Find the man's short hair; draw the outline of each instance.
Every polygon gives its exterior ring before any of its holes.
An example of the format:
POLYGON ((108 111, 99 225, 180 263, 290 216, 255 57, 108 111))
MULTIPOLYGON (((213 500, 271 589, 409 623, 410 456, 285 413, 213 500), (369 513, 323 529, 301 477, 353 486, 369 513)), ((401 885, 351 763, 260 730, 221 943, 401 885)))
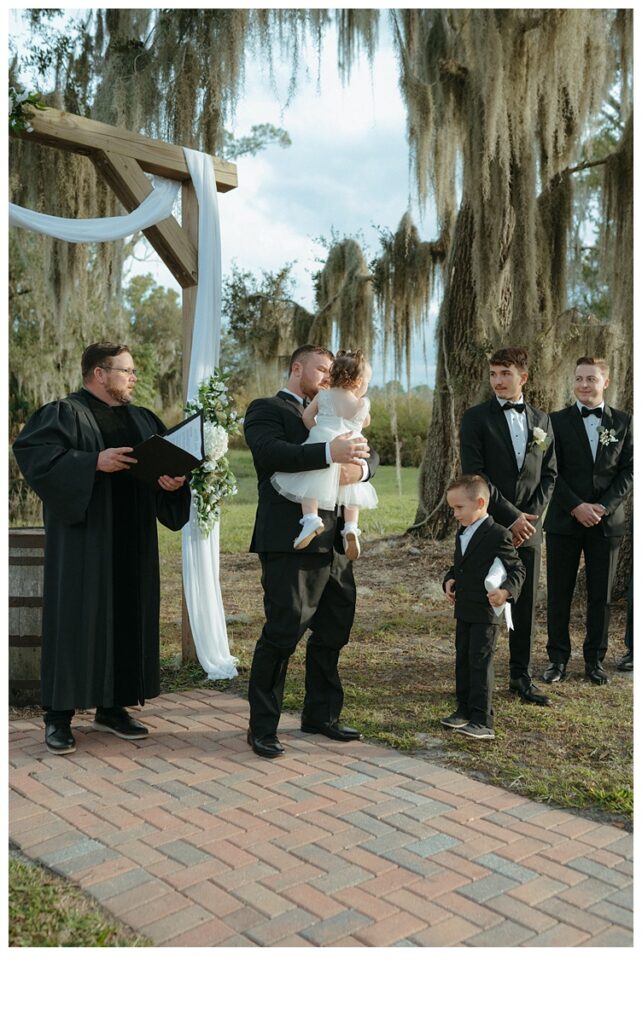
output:
POLYGON ((460 488, 465 492, 468 498, 475 499, 482 496, 487 504, 490 498, 490 493, 489 486, 485 478, 480 475, 474 474, 465 474, 460 476, 447 487, 447 493, 460 488))
POLYGON ((83 380, 87 379, 91 374, 95 367, 102 365, 123 352, 131 352, 128 346, 119 344, 95 343, 90 345, 83 351, 81 359, 81 370, 83 380))
POLYGON ((324 355, 333 360, 335 355, 328 348, 306 344, 296 349, 290 358, 289 373, 291 373, 295 362, 300 362, 306 358, 311 354, 324 355))
POLYGON ((521 372, 528 372, 529 353, 526 349, 515 347, 506 347, 498 350, 491 355, 489 359, 489 365, 499 365, 507 367, 514 365, 521 372))
POLYGON ((609 374, 609 367, 608 363, 604 358, 598 357, 582 356, 576 360, 576 368, 580 365, 590 365, 595 366, 602 371, 605 378, 608 378, 609 374))

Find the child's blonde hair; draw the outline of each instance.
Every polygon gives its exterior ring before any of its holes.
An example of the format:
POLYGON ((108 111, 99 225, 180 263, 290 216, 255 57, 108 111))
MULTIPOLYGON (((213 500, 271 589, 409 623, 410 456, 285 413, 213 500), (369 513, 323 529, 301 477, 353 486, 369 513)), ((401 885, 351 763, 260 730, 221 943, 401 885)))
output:
POLYGON ((362 349, 352 351, 340 350, 336 355, 330 373, 330 382, 332 387, 351 389, 361 380, 365 377, 367 365, 366 359, 362 349))

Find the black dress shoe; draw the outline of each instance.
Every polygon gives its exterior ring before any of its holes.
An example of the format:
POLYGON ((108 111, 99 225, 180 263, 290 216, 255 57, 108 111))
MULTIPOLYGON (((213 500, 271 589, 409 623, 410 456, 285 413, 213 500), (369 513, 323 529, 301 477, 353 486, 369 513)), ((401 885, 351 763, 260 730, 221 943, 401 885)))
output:
POLYGON ((74 752, 76 749, 75 741, 69 723, 60 724, 52 723, 45 723, 45 741, 47 748, 52 754, 63 755, 74 752))
POLYGON ((585 676, 595 685, 604 685, 609 682, 609 678, 600 662, 596 660, 596 662, 585 664, 585 676))
POLYGON ((98 730, 110 732, 121 738, 132 740, 145 739, 149 734, 149 730, 131 717, 124 708, 114 707, 96 709, 93 727, 98 730))
POLYGON ((621 659, 618 663, 616 667, 618 671, 625 672, 633 672, 633 651, 628 651, 621 659))
POLYGON ((337 721, 319 724, 302 722, 301 729, 304 733, 322 734, 333 740, 346 741, 358 740, 362 739, 361 733, 357 730, 340 724, 338 720, 337 721))
POLYGON ((552 662, 542 676, 542 680, 546 683, 554 683, 560 681, 566 677, 566 665, 563 663, 556 663, 552 662))
POLYGON ((274 758, 280 756, 285 752, 283 747, 278 740, 275 735, 259 739, 254 736, 249 728, 247 734, 247 741, 257 755, 268 758, 274 758))
POLYGON ((515 679, 511 679, 509 686, 510 691, 519 695, 522 702, 531 703, 542 706, 546 706, 550 705, 550 699, 538 688, 533 683, 529 676, 523 676, 515 679))

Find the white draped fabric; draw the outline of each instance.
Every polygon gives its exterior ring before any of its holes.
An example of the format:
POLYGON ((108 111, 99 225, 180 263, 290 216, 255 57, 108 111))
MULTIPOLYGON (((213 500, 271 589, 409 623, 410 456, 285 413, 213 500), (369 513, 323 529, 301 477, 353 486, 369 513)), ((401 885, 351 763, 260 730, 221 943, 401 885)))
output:
POLYGON ((71 219, 52 216, 31 211, 13 204, 9 204, 9 226, 26 228, 70 242, 82 243, 115 241, 129 236, 169 217, 181 186, 179 182, 153 177, 154 189, 134 211, 127 215, 104 218, 71 219))
MULTIPOLYGON (((198 383, 210 376, 218 364, 220 347, 222 284, 220 225, 215 175, 211 156, 194 150, 184 149, 199 208, 198 233, 198 285, 188 381, 187 400, 197 399, 198 383)), ((210 679, 226 679, 236 676, 236 660, 230 654, 219 580, 219 523, 206 538, 201 535, 193 502, 189 522, 182 531, 183 569, 184 592, 198 660, 210 679)))
MULTIPOLYGON (((222 281, 220 231, 215 174, 212 159, 207 154, 185 149, 185 155, 195 189, 199 207, 199 251, 197 299, 188 382, 188 400, 196 397, 200 381, 209 376, 218 364, 220 341, 222 281)), ((200 533, 192 503, 190 520, 183 532, 183 578, 186 601, 198 659, 210 679, 233 678, 236 674, 236 660, 230 654, 219 582, 219 524, 206 539, 200 533)), ((67 241, 84 243, 113 241, 126 237, 170 217, 181 183, 153 177, 154 190, 130 215, 107 218, 74 220, 36 213, 9 203, 9 225, 37 231, 67 241)))

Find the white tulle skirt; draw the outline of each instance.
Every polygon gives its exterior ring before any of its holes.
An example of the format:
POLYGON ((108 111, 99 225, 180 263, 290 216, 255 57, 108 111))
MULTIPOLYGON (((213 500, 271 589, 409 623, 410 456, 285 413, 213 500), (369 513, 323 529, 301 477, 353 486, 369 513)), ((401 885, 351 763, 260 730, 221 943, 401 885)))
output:
MULTIPOLYGON (((291 473, 278 472, 272 475, 271 482, 277 492, 289 500, 298 503, 305 500, 316 500, 320 509, 333 510, 338 506, 344 506, 372 509, 377 507, 378 501, 376 492, 372 484, 366 481, 344 486, 340 485, 340 464, 334 463, 324 469, 313 470, 291 473)), ((313 426, 305 443, 325 443, 350 430, 352 425, 341 419, 324 416, 320 418, 321 422, 313 426)))

